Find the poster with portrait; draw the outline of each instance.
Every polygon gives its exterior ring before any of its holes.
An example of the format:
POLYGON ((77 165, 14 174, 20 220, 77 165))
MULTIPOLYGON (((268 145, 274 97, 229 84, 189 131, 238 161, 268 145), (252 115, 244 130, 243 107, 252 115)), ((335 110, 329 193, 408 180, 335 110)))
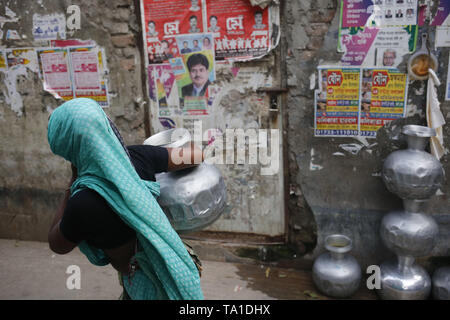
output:
POLYGON ((341 59, 341 63, 345 65, 362 66, 381 66, 394 67, 398 66, 401 62, 403 55, 411 53, 415 51, 418 33, 417 20, 417 0, 342 0, 339 25, 338 48, 338 52, 345 52, 341 59), (385 54, 386 58, 382 58, 385 54))
POLYGON ((342 29, 339 38, 339 44, 340 50, 344 53, 341 59, 341 63, 345 65, 358 66, 373 66, 396 67, 401 63, 403 56, 415 51, 418 31, 418 26, 405 26, 403 27, 386 27, 382 28, 374 27, 369 27, 354 29, 342 29))
POLYGON ((358 117, 360 82, 360 68, 343 68, 322 66, 318 68, 319 84, 319 89, 315 94, 315 136, 326 136, 331 137, 354 136, 358 136, 358 117))
POLYGON ((206 0, 207 22, 207 31, 214 33, 215 42, 216 58, 250 58, 262 56, 268 52, 270 47, 270 20, 268 8, 262 9, 258 6, 252 6, 249 0, 206 0))
MULTIPOLYGON (((178 88, 179 104, 184 116, 203 116, 209 114, 208 109, 209 86, 215 79, 214 50, 212 49, 206 50, 188 52, 183 54, 178 58, 174 58, 169 60, 171 67, 176 79, 176 83, 178 88)), ((181 43, 186 42, 184 35, 180 40, 181 43)))
POLYGON ((164 1, 150 0, 142 0, 143 17, 145 28, 145 40, 149 63, 157 63, 166 62, 178 54, 176 44, 172 37, 181 34, 185 34, 200 33, 204 32, 203 27, 203 8, 201 0, 192 0, 188 1, 182 0, 168 0, 164 1))
POLYGON ((408 83, 407 74, 401 72, 396 69, 363 68, 361 82, 361 96, 360 121, 360 136, 371 137, 376 137, 377 130, 393 120, 404 117, 406 108, 406 102, 408 83))
POLYGON ((342 28, 363 27, 381 27, 392 26, 417 25, 417 0, 341 0, 341 9, 340 24, 342 28))

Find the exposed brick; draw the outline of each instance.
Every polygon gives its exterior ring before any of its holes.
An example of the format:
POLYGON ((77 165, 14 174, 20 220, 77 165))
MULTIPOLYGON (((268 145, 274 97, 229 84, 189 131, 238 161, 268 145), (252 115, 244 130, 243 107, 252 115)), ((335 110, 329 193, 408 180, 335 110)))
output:
POLYGON ((323 42, 323 37, 320 37, 315 36, 311 37, 309 42, 306 46, 307 49, 310 50, 315 50, 319 49, 322 46, 323 42))
POLYGON ((302 50, 300 56, 300 60, 308 60, 312 59, 315 55, 315 51, 306 50, 302 50))
POLYGON ((120 60, 120 66, 121 68, 129 71, 134 69, 135 67, 135 59, 122 59, 124 60, 120 60))
POLYGON ((329 24, 325 23, 312 23, 308 25, 307 25, 305 29, 308 36, 322 36, 326 34, 329 28, 329 24))
POLYGON ((123 48, 125 47, 134 45, 134 35, 132 34, 127 34, 125 35, 120 35, 112 36, 111 38, 112 42, 115 47, 123 48))
POLYGON ((331 22, 333 19, 337 11, 334 9, 327 9, 329 10, 311 11, 310 10, 309 19, 310 23, 329 22, 331 22))

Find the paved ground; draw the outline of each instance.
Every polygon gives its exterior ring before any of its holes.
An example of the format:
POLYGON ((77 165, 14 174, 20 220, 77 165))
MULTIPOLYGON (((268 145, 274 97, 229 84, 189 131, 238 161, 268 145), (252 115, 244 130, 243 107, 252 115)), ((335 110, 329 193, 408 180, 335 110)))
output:
MULTIPOLYGON (((121 289, 116 272, 111 266, 99 267, 91 265, 82 253, 77 249, 66 255, 57 255, 49 250, 47 243, 0 239, 0 299, 66 299, 71 300, 90 299, 117 299, 121 293, 121 289), (69 276, 66 272, 70 265, 78 265, 81 272, 81 288, 70 290, 65 286, 69 276)), ((257 265, 210 261, 203 261, 202 286, 205 298, 209 300, 233 300, 237 299, 252 300, 262 300, 285 299, 295 300, 314 299, 327 299, 316 292, 311 280, 310 272, 257 265)), ((375 294, 362 288, 353 298, 358 299, 376 299, 375 294)))

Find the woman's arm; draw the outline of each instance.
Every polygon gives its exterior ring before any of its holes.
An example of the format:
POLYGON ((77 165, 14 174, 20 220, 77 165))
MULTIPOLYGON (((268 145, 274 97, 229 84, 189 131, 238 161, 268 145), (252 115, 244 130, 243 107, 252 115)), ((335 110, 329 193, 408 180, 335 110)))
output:
POLYGON ((188 146, 183 148, 167 148, 169 156, 168 159, 168 171, 175 171, 195 166, 201 164, 204 160, 204 155, 202 150, 193 143, 191 141, 188 146))
POLYGON ((59 226, 61 220, 68 201, 70 197, 70 188, 73 183, 77 177, 77 170, 72 164, 72 177, 68 189, 66 189, 64 198, 54 218, 49 231, 48 236, 48 240, 50 249, 54 252, 60 254, 64 254, 72 251, 77 244, 72 242, 68 240, 62 235, 60 231, 59 226))

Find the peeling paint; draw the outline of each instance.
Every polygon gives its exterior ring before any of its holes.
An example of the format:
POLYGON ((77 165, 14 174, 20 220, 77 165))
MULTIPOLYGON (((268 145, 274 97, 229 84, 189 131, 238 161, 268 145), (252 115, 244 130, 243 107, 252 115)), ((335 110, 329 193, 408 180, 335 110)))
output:
POLYGON ((340 144, 339 147, 344 150, 352 154, 353 155, 357 155, 363 146, 363 145, 358 144, 354 143, 350 144, 340 144))
POLYGON ((313 163, 314 157, 315 157, 315 153, 314 149, 311 149, 310 155, 311 153, 310 164, 310 168, 309 166, 310 171, 322 170, 323 168, 323 166, 316 164, 313 163))
POLYGON ((12 110, 17 113, 18 116, 21 116, 23 113, 23 103, 21 95, 17 91, 17 80, 18 76, 27 76, 27 69, 23 66, 19 66, 21 67, 14 68, 5 73, 5 80, 4 82, 6 86, 7 90, 3 91, 6 101, 6 103, 10 105, 12 110))
POLYGON ((310 82, 310 90, 314 90, 316 85, 316 73, 312 73, 309 78, 310 82))
POLYGON ((336 152, 332 154, 335 156, 344 156, 346 155, 340 152, 336 152))

